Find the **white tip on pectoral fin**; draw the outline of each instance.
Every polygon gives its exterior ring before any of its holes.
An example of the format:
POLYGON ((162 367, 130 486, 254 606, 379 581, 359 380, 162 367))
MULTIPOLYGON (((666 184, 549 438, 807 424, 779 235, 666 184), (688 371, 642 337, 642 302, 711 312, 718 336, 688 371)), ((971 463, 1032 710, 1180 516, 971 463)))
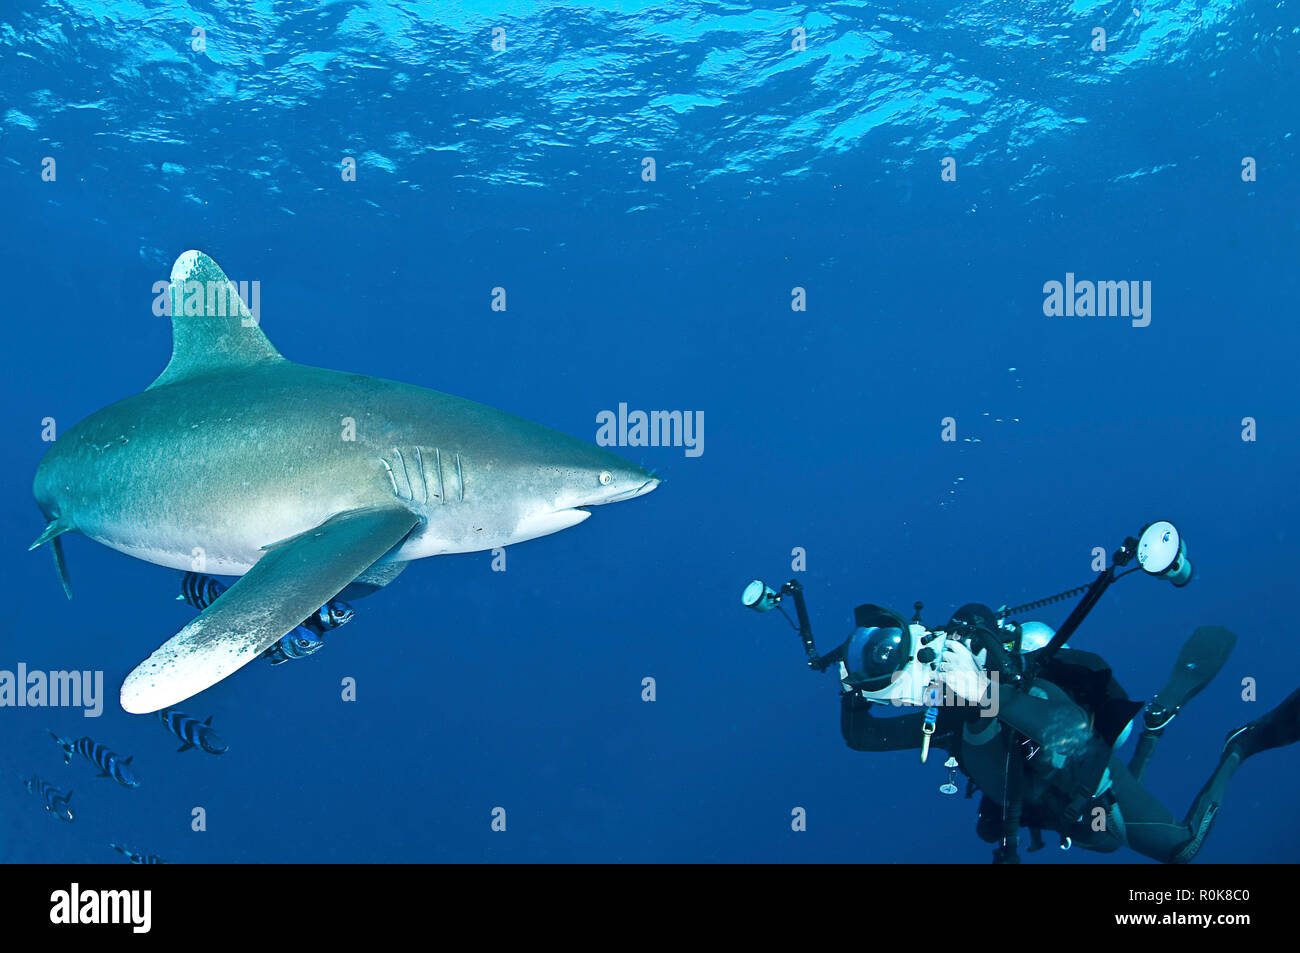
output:
POLYGON ((299 624, 405 537, 418 520, 411 512, 401 507, 387 506, 338 514, 312 531, 267 550, 254 567, 176 635, 167 641, 128 675, 121 688, 121 706, 129 713, 144 714, 175 705, 215 684, 254 659, 299 624))
MULTIPOLYGON (((177 703, 207 688, 231 674, 265 650, 265 646, 259 648, 255 628, 241 632, 223 627, 212 628, 210 620, 201 616, 140 663, 128 676, 121 687, 121 705, 127 712, 135 714, 150 713, 177 703)), ((267 646, 275 642, 280 636, 271 636, 267 646)))

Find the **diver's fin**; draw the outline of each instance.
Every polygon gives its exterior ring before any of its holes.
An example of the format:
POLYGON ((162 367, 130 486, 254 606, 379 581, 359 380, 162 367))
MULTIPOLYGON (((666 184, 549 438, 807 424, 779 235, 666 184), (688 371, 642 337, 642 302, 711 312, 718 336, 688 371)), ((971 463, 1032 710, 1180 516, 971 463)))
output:
POLYGON ((1300 741, 1300 687, 1266 714, 1229 734, 1224 747, 1225 753, 1235 747, 1243 760, 1261 751, 1293 744, 1300 741))
POLYGON ((1289 745, 1300 741, 1300 689, 1297 689, 1268 713, 1230 733, 1226 739, 1218 765, 1194 801, 1184 822, 1192 836, 1172 857, 1173 863, 1186 863, 1193 860, 1209 833, 1224 800, 1228 783, 1243 761, 1262 751, 1289 745))
POLYGON ((121 704, 128 713, 150 713, 182 701, 220 681, 265 651, 408 535, 418 519, 411 511, 394 504, 340 513, 311 530, 268 548, 255 565, 203 612, 132 671, 121 686, 121 704))
POLYGON ((267 339, 234 285, 210 256, 190 249, 179 256, 172 268, 169 289, 173 335, 173 353, 170 361, 160 376, 150 385, 150 389, 225 372, 234 372, 262 365, 287 362, 267 339))
POLYGON ((1161 732, 1179 711, 1184 704, 1200 692, 1220 671, 1236 644, 1237 636, 1228 629, 1217 626, 1201 626, 1196 629, 1181 649, 1168 681, 1147 706, 1144 716, 1145 730, 1149 732, 1161 732))

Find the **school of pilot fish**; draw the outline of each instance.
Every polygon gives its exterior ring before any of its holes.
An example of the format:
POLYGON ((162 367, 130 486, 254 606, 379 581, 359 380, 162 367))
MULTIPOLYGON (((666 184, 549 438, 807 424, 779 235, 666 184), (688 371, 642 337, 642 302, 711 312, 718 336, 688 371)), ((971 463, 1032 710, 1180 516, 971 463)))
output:
MULTIPOLYGON (((325 634, 351 621, 355 612, 348 603, 332 599, 262 654, 272 666, 309 656, 324 646, 325 634)), ((70 765, 78 754, 98 770, 97 778, 113 780, 129 790, 141 786, 134 770, 134 755, 124 757, 90 736, 64 737, 50 729, 49 734, 61 751, 65 765, 70 765)), ((163 708, 156 713, 161 725, 181 743, 176 753, 197 749, 212 755, 222 755, 229 747, 211 725, 211 717, 202 720, 172 708, 163 708)), ((39 799, 45 811, 66 824, 76 820, 70 804, 73 793, 33 774, 21 780, 25 788, 39 799)), ((212 577, 191 571, 184 574, 177 599, 200 611, 210 606, 227 587, 212 577)), ((110 842, 109 847, 126 858, 130 864, 163 864, 169 862, 159 857, 110 842)))

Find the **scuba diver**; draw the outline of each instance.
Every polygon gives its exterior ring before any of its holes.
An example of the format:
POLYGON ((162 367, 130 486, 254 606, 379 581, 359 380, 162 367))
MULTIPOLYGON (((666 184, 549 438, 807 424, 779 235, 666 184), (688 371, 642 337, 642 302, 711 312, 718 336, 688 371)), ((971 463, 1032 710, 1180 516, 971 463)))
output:
POLYGON ((841 728, 846 745, 860 752, 919 749, 924 763, 932 746, 948 753, 949 780, 940 790, 954 795, 957 768, 969 777, 967 795, 982 791, 976 834, 994 847, 993 863, 1018 863, 1020 828, 1030 829, 1030 852, 1043 848, 1042 831, 1058 832, 1063 850, 1072 845, 1107 853, 1126 846, 1163 863, 1190 863, 1202 846, 1223 801, 1228 782, 1243 760, 1260 752, 1300 741, 1300 688, 1268 713, 1228 734, 1216 767, 1181 822, 1142 786, 1143 777, 1158 740, 1184 705, 1209 683, 1225 663, 1238 637, 1225 627, 1199 626, 1181 649, 1167 683, 1147 705, 1130 699, 1099 655, 1063 646, 1112 582, 1138 569, 1184 587, 1193 575, 1185 544, 1172 524, 1161 521, 1145 527, 1139 539, 1128 537, 1093 583, 1018 607, 996 611, 979 603, 962 606, 945 625, 931 630, 921 622, 919 601, 911 621, 883 607, 866 603, 854 609, 855 628, 845 642, 824 656, 817 653, 801 585, 791 580, 778 593, 757 579, 746 588, 741 602, 760 613, 778 608, 786 595, 795 603, 799 631, 812 670, 837 669, 841 683, 841 728), (1058 631, 1040 622, 1015 622, 1013 616, 1082 593, 1083 597, 1058 631), (1133 757, 1126 766, 1115 757, 1141 711, 1143 728, 1133 757), (884 705, 912 709, 891 718, 873 714, 884 705), (1118 574, 1136 555, 1139 566, 1118 574))

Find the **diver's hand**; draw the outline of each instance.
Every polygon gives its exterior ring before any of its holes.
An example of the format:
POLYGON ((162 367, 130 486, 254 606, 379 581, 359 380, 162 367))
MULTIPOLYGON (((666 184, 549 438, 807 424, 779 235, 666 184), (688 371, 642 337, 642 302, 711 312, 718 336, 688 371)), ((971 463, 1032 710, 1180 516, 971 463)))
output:
POLYGON ((969 703, 979 703, 988 691, 989 679, 981 663, 966 645, 954 639, 948 639, 945 643, 944 651, 939 663, 940 676, 945 685, 957 696, 969 703))

